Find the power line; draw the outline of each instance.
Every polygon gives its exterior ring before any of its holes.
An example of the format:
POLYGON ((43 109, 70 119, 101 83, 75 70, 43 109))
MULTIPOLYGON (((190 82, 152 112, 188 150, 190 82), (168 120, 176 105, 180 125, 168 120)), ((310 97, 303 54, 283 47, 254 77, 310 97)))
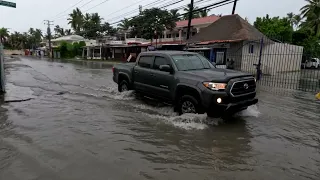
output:
POLYGON ((101 5, 102 4, 106 3, 106 2, 110 0, 106 0, 102 2, 84 11, 85 12, 86 12, 96 7, 101 5))
POLYGON ((139 1, 135 3, 129 5, 119 10, 113 12, 105 16, 108 16, 121 11, 126 9, 132 6, 142 2, 147 0, 142 0, 140 1, 139 1))
POLYGON ((90 1, 79 7, 79 9, 90 3, 94 1, 95 0, 90 0, 90 1))
MULTIPOLYGON (((80 9, 86 5, 94 1, 95 0, 91 0, 81 6, 77 8, 80 9)), ((58 17, 53 20, 55 20, 64 18, 69 14, 65 14, 65 15, 58 16, 58 17)), ((74 7, 76 6, 74 6, 68 9, 68 10, 74 7)), ((104 2, 102 3, 105 3, 107 1, 109 1, 107 0, 104 2)), ((84 0, 80 1, 82 2, 84 0)))
MULTIPOLYGON (((140 9, 136 9, 134 10, 133 10, 129 12, 125 13, 110 19, 107 19, 107 21, 109 21, 117 19, 122 18, 122 17, 130 14, 130 15, 140 9)), ((158 1, 155 1, 151 3, 144 6, 145 7, 149 7, 147 6, 158 4, 163 2, 168 0, 165 0, 161 2, 157 2, 160 0, 156 0, 158 1)), ((172 4, 176 4, 183 1, 184 0, 175 0, 177 1, 172 4)), ((166 7, 171 6, 169 5, 171 4, 167 5, 169 3, 168 1, 166 5, 163 6, 166 7)), ((161 8, 163 8, 162 6, 161 8)))
MULTIPOLYGON (((223 0, 221 1, 216 3, 203 7, 197 9, 192 12, 198 12, 205 9, 209 10, 223 6, 229 4, 233 2, 233 0, 223 0)), ((120 23, 122 21, 119 21, 115 22, 109 24, 112 25, 120 23)), ((188 14, 188 12, 183 14, 182 14, 178 17, 183 17, 184 15, 188 14)), ((128 18, 131 19, 137 16, 133 16, 133 17, 128 18)))
POLYGON ((58 16, 66 12, 72 8, 76 6, 82 2, 83 1, 85 0, 81 0, 79 1, 75 4, 64 11, 59 13, 55 16, 53 16, 53 18, 58 16))

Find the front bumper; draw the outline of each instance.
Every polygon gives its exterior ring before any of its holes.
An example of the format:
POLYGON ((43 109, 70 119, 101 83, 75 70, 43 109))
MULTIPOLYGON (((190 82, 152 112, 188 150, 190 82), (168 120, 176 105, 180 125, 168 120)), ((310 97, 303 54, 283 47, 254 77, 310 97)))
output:
POLYGON ((202 94, 201 92, 202 102, 202 106, 205 108, 206 112, 214 112, 214 114, 218 114, 220 115, 228 113, 233 114, 243 110, 247 108, 247 107, 258 103, 258 99, 255 98, 256 94, 257 93, 252 93, 245 96, 239 97, 233 97, 231 96, 226 92, 210 91, 212 90, 203 89, 202 94), (223 99, 221 103, 217 103, 217 101, 218 97, 219 98, 223 99))

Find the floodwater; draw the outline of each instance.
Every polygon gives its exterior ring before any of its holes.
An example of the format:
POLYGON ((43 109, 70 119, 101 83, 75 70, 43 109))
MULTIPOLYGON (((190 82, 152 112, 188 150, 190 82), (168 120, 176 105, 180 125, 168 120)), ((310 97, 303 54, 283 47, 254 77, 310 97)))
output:
POLYGON ((239 114, 234 118, 224 122, 218 119, 210 119, 203 115, 189 115, 177 116, 170 107, 165 104, 135 97, 134 92, 118 93, 116 86, 112 81, 111 67, 100 63, 73 63, 53 62, 22 57, 18 59, 10 59, 6 60, 7 93, 2 99, 3 103, 0 108, 0 180, 109 180, 178 179, 188 180, 203 179, 260 179, 284 179, 320 180, 320 103, 315 100, 314 94, 293 91, 283 94, 272 93, 265 91, 259 91, 259 104, 239 114), (16 100, 27 100, 20 102, 13 102, 16 100))

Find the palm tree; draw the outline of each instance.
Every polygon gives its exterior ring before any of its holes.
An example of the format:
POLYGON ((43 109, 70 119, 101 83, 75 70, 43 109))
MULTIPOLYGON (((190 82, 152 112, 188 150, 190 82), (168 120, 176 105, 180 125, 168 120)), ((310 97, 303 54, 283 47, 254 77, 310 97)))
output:
POLYGON ((54 29, 55 33, 55 36, 58 37, 65 36, 64 29, 62 28, 58 25, 56 25, 54 29))
POLYGON ((179 21, 180 19, 180 12, 179 14, 178 9, 174 9, 170 10, 170 12, 174 20, 175 21, 179 21))
POLYGON ((295 23, 295 18, 294 20, 295 14, 292 12, 288 13, 287 14, 287 18, 289 21, 291 26, 293 27, 295 23))
POLYGON ((299 27, 300 23, 301 23, 302 19, 300 15, 295 15, 294 18, 294 23, 295 27, 299 27))
POLYGON ((130 27, 130 23, 131 23, 129 19, 125 18, 126 19, 121 20, 121 22, 118 26, 119 31, 120 30, 127 31, 130 27))
POLYGON ((7 38, 9 37, 9 32, 7 28, 0 28, 0 43, 4 42, 6 39, 7 38))
MULTIPOLYGON (((185 11, 184 18, 185 20, 189 19, 189 13, 191 8, 191 4, 188 4, 186 8, 184 8, 184 13, 185 11)), ((192 15, 192 19, 195 18, 199 18, 200 17, 198 12, 193 12, 192 15)), ((194 5, 193 11, 197 10, 198 8, 199 7, 195 7, 194 5)))
POLYGON ((306 18, 306 24, 311 27, 314 28, 314 33, 317 35, 319 33, 320 25, 320 0, 305 0, 307 1, 307 5, 304 6, 300 9, 302 18, 306 18))
POLYGON ((70 24, 73 30, 77 33, 79 33, 81 30, 83 26, 83 15, 79 8, 75 8, 71 14, 69 14, 69 18, 66 20, 70 21, 67 23, 70 24))
POLYGON ((209 10, 205 9, 201 10, 199 13, 200 17, 207 17, 208 15, 209 10))
POLYGON ((65 29, 64 32, 65 35, 71 35, 72 33, 71 34, 71 29, 65 29))

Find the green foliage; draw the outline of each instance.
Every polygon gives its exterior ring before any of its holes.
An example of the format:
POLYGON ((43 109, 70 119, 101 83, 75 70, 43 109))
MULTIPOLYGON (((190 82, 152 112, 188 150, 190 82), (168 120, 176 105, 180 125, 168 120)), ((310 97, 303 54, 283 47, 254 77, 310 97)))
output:
POLYGON ((162 10, 158 8, 153 8, 151 9, 146 9, 139 14, 139 16, 134 17, 130 22, 131 30, 131 34, 132 36, 136 36, 136 35, 146 39, 153 39, 154 35, 156 34, 160 34, 166 29, 172 29, 176 26, 175 21, 175 19, 171 13, 165 10, 162 10))
POLYGON ((320 31, 320 0, 306 0, 307 4, 300 9, 302 15, 297 15, 293 13, 288 13, 286 18, 282 18, 276 17, 271 18, 267 15, 266 17, 260 18, 258 17, 254 23, 254 26, 263 33, 269 37, 274 38, 297 45, 304 47, 304 53, 311 57, 320 57, 320 39, 319 35, 320 31))
POLYGON ((302 17, 302 18, 306 19, 306 23, 305 21, 304 25, 314 29, 314 34, 317 35, 319 34, 320 30, 320 0, 306 0, 307 4, 300 9, 302 17))
POLYGON ((265 15, 267 16, 262 18, 258 17, 254 23, 254 26, 261 32, 270 38, 277 39, 278 39, 285 42, 291 43, 292 41, 293 27, 291 26, 291 22, 286 18, 275 17, 271 18, 270 19, 269 15, 265 15))
POLYGON ((86 46, 86 43, 84 41, 80 41, 79 44, 79 46, 80 48, 86 46))
POLYGON ((83 44, 83 42, 85 47, 85 43, 83 41, 78 43, 79 42, 72 43, 74 44, 68 43, 64 41, 65 42, 61 42, 60 46, 58 47, 57 51, 60 51, 61 57, 62 58, 75 58, 73 57, 78 56, 82 54, 82 48, 81 50, 83 44))

